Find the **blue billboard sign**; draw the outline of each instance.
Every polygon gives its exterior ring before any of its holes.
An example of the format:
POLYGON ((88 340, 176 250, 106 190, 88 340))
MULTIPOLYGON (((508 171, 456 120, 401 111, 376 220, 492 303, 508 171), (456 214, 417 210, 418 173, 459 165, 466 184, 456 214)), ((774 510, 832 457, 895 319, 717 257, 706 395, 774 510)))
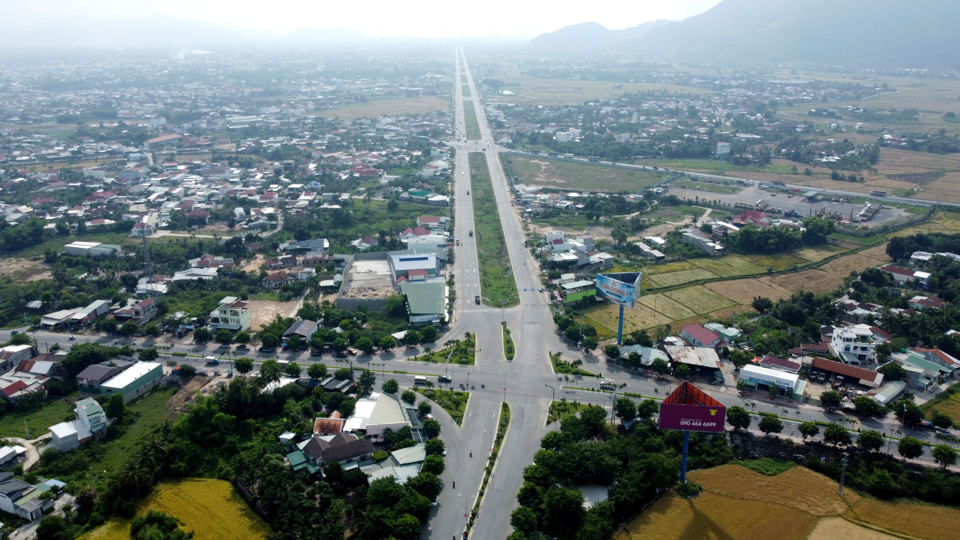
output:
POLYGON ((641 276, 641 272, 626 272, 624 273, 613 273, 597 274, 596 281, 596 292, 598 297, 605 299, 617 304, 633 307, 635 295, 639 288, 641 276))

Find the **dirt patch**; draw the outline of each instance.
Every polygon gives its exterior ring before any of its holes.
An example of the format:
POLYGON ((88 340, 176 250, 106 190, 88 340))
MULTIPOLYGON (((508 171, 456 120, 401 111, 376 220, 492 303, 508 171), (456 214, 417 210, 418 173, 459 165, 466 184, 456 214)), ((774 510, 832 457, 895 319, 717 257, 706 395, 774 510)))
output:
POLYGON ((254 258, 245 264, 241 267, 243 271, 248 272, 259 272, 261 266, 265 261, 263 255, 257 254, 254 258))
POLYGON ((294 317, 299 308, 299 303, 295 301, 282 302, 261 300, 250 300, 248 303, 251 310, 251 330, 255 332, 261 329, 275 319, 277 315, 284 317, 294 317))
POLYGON ((211 381, 210 377, 196 375, 169 399, 166 405, 167 410, 172 414, 181 411, 183 407, 189 400, 193 398, 194 394, 211 381))
POLYGON ((832 540, 840 538, 847 540, 881 540, 894 539, 898 537, 867 529, 838 517, 829 517, 819 520, 815 526, 810 532, 807 537, 808 540, 832 540))
POLYGON ((28 282, 48 279, 52 279, 52 275, 47 265, 41 262, 20 258, 6 258, 3 265, 0 268, 0 275, 9 276, 19 282, 28 282))

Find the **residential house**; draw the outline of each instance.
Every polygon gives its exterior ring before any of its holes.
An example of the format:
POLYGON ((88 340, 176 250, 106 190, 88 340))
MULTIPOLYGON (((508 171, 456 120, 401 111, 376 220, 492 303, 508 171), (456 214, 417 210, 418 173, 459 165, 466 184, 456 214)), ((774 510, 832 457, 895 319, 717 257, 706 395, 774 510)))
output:
POLYGON ((875 388, 881 385, 883 378, 883 374, 865 368, 847 364, 819 357, 809 357, 811 367, 829 373, 847 378, 862 385, 875 388))
POLYGON ((911 351, 921 355, 926 359, 939 365, 949 370, 945 377, 954 379, 960 376, 960 360, 945 352, 939 349, 932 349, 928 348, 914 347, 911 351))
POLYGON ((285 349, 288 345, 289 340, 295 336, 299 336, 303 345, 307 344, 312 336, 318 329, 318 323, 312 320, 300 319, 293 323, 284 333, 282 337, 282 345, 285 349))
POLYGON ((51 444, 61 452, 67 452, 77 447, 93 437, 105 431, 110 424, 100 404, 94 399, 88 397, 77 402, 75 407, 76 419, 71 421, 58 423, 50 427, 51 444))
POLYGON ((0 510, 17 516, 28 521, 33 521, 42 517, 45 510, 53 507, 53 500, 42 500, 39 496, 43 491, 35 486, 19 480, 14 479, 11 472, 0 473, 0 510))
POLYGON ((144 362, 140 361, 129 367, 112 378, 102 383, 100 387, 101 393, 108 395, 116 393, 122 394, 125 402, 129 402, 146 394, 158 385, 163 375, 161 362, 144 362))
POLYGON ((941 309, 947 304, 935 296, 926 296, 918 295, 909 299, 907 303, 909 309, 914 309, 918 311, 922 311, 926 309, 941 309))
POLYGON ((212 330, 226 329, 233 331, 249 331, 251 324, 252 312, 247 301, 240 300, 234 296, 228 296, 221 299, 216 307, 209 315, 209 325, 212 330))
POLYGON ((46 387, 49 377, 42 375, 37 375, 26 372, 14 371, 9 371, 0 375, 0 397, 12 403, 27 396, 38 394, 42 396, 46 396, 46 387))
POLYGON ((22 345, 8 345, 0 348, 0 371, 7 371, 11 369, 21 361, 31 358, 34 354, 33 349, 31 345, 24 344, 22 345))
POLYGON ((845 363, 856 365, 871 365, 875 363, 875 349, 874 334, 870 326, 863 324, 859 324, 834 329, 829 346, 830 352, 845 363))
POLYGON ((156 301, 151 297, 131 303, 133 304, 114 312, 114 317, 118 322, 122 323, 128 320, 140 325, 147 323, 157 314, 157 306, 156 301))
POLYGON ((125 368, 130 366, 133 362, 113 361, 114 365, 102 364, 91 364, 77 374, 76 379, 78 383, 79 391, 86 394, 101 394, 101 385, 122 372, 125 368))
POLYGON ((716 348, 722 345, 722 340, 718 334, 698 324, 692 324, 682 327, 680 336, 688 343, 694 346, 716 348))
POLYGON ((348 461, 360 461, 371 456, 375 450, 370 440, 363 439, 354 434, 341 432, 331 437, 312 436, 302 450, 307 459, 318 466, 335 463, 342 463, 348 461))
POLYGON ((916 280, 921 285, 925 287, 931 276, 930 272, 916 271, 898 266, 894 265, 885 265, 878 268, 882 271, 888 274, 899 284, 903 284, 912 280, 916 280))
POLYGON ((234 267, 235 265, 233 258, 215 256, 208 254, 203 254, 202 256, 188 261, 191 268, 222 268, 229 269, 234 267))
POLYGON ((261 282, 261 284, 264 288, 272 290, 281 288, 285 285, 296 281, 296 278, 284 271, 280 271, 266 276, 261 282))

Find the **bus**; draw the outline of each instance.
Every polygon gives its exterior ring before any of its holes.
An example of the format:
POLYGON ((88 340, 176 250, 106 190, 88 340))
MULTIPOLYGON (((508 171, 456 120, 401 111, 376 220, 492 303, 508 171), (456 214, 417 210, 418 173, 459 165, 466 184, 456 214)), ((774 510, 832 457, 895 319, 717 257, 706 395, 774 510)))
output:
POLYGON ((415 376, 414 378, 414 382, 415 386, 424 386, 430 383, 427 378, 428 377, 423 376, 415 376))

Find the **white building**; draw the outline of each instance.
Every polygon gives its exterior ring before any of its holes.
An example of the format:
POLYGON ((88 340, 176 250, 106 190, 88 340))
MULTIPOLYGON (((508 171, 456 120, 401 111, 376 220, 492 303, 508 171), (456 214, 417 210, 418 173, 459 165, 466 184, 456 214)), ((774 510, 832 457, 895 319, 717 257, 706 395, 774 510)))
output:
POLYGON ((872 365, 875 361, 875 350, 874 335, 869 325, 859 324, 836 329, 833 334, 829 347, 830 352, 845 363, 856 365, 872 365))

